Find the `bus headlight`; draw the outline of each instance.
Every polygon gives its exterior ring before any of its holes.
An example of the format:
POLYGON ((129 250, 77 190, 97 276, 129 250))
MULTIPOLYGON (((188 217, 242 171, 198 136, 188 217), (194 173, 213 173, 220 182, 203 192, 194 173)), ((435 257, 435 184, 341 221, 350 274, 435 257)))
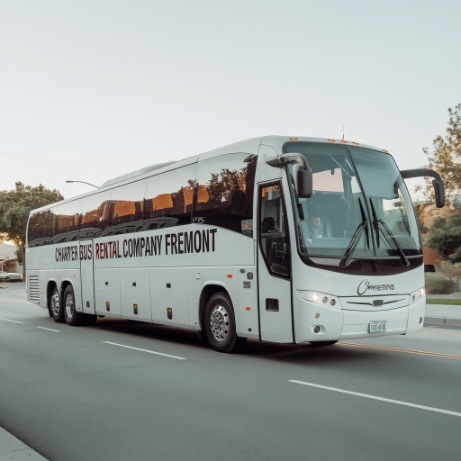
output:
POLYGON ((327 306, 336 308, 341 309, 341 306, 338 297, 332 296, 333 295, 317 292, 297 290, 297 293, 300 298, 311 303, 315 304, 319 306, 327 306))
POLYGON ((423 288, 420 289, 414 292, 410 295, 410 301, 409 303, 410 305, 424 298, 425 296, 425 289, 423 288))

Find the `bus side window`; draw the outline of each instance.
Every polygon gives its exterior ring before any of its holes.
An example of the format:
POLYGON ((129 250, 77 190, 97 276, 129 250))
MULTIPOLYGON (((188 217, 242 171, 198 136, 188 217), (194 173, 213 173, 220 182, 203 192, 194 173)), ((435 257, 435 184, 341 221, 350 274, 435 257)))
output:
POLYGON ((256 163, 256 156, 245 153, 232 153, 216 158, 206 159, 199 162, 197 171, 196 196, 194 207, 194 218, 202 222, 240 233, 247 236, 252 236, 246 229, 251 226, 253 215, 253 198, 256 163))
POLYGON ((192 164, 148 178, 147 183, 144 202, 144 218, 143 229, 154 229, 178 226, 190 224, 191 220, 193 190, 196 164, 192 164))
POLYGON ((269 272, 277 276, 290 277, 290 256, 288 232, 285 210, 280 191, 280 184, 261 187, 260 192, 260 247, 269 272))
POLYGON ((78 240, 79 226, 79 213, 78 202, 74 201, 54 207, 55 220, 54 225, 54 234, 53 243, 58 243, 78 240))
POLYGON ((53 228, 54 214, 52 210, 48 209, 31 215, 28 226, 27 235, 28 246, 30 247, 46 245, 53 243, 52 241, 53 235, 53 228))
POLYGON ((109 221, 110 190, 83 198, 81 202, 80 215, 80 223, 79 238, 90 238, 99 237, 105 235, 109 221))

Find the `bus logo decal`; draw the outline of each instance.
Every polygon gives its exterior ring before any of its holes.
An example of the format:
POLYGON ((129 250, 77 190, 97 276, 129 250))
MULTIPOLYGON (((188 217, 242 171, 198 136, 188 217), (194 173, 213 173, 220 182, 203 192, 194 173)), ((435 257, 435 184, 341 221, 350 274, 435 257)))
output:
POLYGON ((372 284, 369 280, 365 279, 358 285, 357 289, 357 293, 359 296, 363 296, 366 292, 371 291, 376 292, 387 291, 391 291, 395 290, 395 285, 393 284, 372 284))

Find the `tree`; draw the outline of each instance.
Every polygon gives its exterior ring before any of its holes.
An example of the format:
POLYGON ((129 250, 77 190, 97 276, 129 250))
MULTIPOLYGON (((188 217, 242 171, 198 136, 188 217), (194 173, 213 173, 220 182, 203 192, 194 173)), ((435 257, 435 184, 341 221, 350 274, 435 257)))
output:
POLYGON ((0 192, 0 233, 5 235, 7 238, 15 243, 17 247, 17 253, 18 263, 24 264, 25 237, 28 218, 30 211, 32 210, 63 199, 63 197, 59 191, 55 189, 51 190, 47 189, 41 184, 37 187, 27 186, 20 182, 16 182, 14 190, 8 191, 4 190, 0 192))
MULTIPOLYGON (((429 163, 428 167, 433 169, 440 175, 445 187, 447 193, 458 191, 461 187, 461 103, 452 108, 448 108, 449 118, 445 137, 437 136, 433 141, 433 151, 432 155, 427 147, 423 149, 424 153, 428 156, 429 163)), ((434 193, 431 181, 427 181, 424 192, 427 198, 433 199, 434 193)))
POLYGON ((456 204, 453 208, 453 212, 446 218, 440 217, 435 219, 428 233, 426 242, 428 246, 434 249, 444 259, 454 263, 461 262, 461 204, 456 204))

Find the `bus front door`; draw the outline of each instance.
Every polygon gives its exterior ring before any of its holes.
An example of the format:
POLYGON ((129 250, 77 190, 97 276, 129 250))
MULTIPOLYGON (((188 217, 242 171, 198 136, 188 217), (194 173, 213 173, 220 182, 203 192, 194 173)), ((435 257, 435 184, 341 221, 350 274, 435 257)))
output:
POLYGON ((263 340, 285 343, 293 343, 293 334, 291 286, 291 263, 289 235, 284 203, 281 191, 281 184, 278 182, 260 187, 259 198, 259 239, 258 262, 260 337, 263 340))
POLYGON ((81 239, 79 247, 81 292, 83 308, 83 312, 87 314, 94 314, 95 312, 94 276, 94 244, 92 239, 82 240, 81 239))

